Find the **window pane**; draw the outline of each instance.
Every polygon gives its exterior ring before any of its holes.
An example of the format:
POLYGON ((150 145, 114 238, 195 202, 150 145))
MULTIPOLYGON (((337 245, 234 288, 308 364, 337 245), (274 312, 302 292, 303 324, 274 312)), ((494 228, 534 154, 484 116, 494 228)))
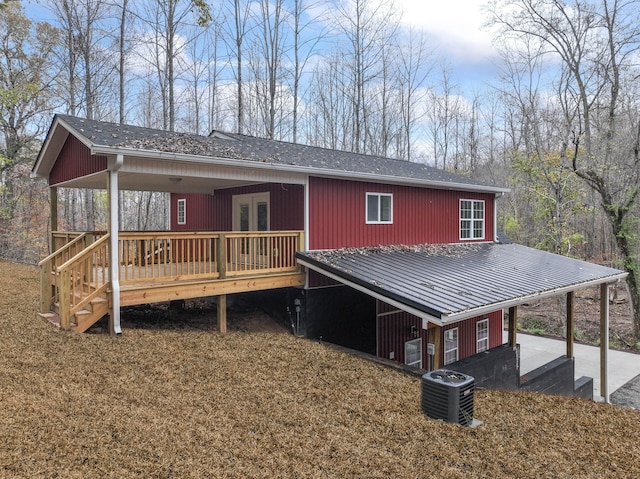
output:
POLYGON ((483 222, 479 221, 474 221, 474 228, 473 237, 476 238, 483 238, 483 222))
POLYGON ((268 207, 266 202, 259 202, 257 205, 257 231, 268 231, 268 207))
POLYGON ((392 197, 388 195, 380 195, 380 210, 381 208, 380 217, 380 221, 387 222, 391 221, 392 200, 391 202, 392 197))
POLYGON ((178 200, 177 207, 177 220, 178 224, 185 224, 186 222, 186 200, 182 199, 178 200))
POLYGON ((367 221, 371 222, 375 222, 379 221, 378 212, 378 203, 379 197, 376 195, 367 195, 367 221))
POLYGON ((462 239, 467 239, 471 237, 471 221, 467 220, 463 220, 462 222, 461 220, 461 231, 460 235, 462 239))
POLYGON ((480 201, 476 201, 478 202, 474 202, 473 215, 474 219, 484 219, 484 203, 480 201))
POLYGON ((471 201, 464 200, 460 202, 460 215, 461 219, 470 219, 472 216, 472 212, 471 201))
POLYGON ((247 204, 241 204, 240 207, 240 231, 249 231, 249 205, 247 204))

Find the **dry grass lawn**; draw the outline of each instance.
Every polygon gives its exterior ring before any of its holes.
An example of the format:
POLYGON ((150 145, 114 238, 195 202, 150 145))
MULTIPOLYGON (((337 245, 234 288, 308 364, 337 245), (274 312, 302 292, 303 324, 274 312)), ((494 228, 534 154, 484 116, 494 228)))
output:
POLYGON ((64 334, 37 318, 38 282, 36 269, 0 261, 0 477, 7 478, 219 478, 288 477, 295 478, 542 477, 567 478, 640 477, 640 412, 588 401, 531 394, 476 391, 476 417, 485 422, 480 428, 471 429, 426 418, 420 411, 420 380, 287 334, 232 332, 226 335, 196 329, 127 329, 119 339, 103 334, 64 334))

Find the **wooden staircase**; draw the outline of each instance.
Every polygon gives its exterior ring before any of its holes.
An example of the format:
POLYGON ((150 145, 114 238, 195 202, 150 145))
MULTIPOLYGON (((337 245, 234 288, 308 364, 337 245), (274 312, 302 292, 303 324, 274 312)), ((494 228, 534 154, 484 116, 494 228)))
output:
POLYGON ((108 235, 104 235, 95 241, 95 235, 81 234, 76 238, 62 247, 40 262, 42 274, 41 281, 41 309, 39 316, 62 329, 78 332, 83 332, 109 313, 109 295, 110 285, 107 266, 108 256, 108 235))
MULTIPOLYGON (((86 304, 84 308, 79 310, 70 317, 70 330, 80 333, 84 332, 109 313, 108 301, 107 295, 95 297, 86 304)), ((59 312, 60 308, 59 302, 54 305, 53 311, 44 313, 39 313, 40 317, 48 321, 56 327, 61 327, 61 320, 59 312)))

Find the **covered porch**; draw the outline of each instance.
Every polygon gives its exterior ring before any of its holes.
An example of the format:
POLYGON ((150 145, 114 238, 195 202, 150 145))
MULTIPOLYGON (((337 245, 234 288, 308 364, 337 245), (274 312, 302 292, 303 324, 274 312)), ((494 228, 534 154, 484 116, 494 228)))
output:
POLYGON ((103 316, 108 315, 110 334, 121 334, 120 307, 125 306, 211 296, 217 297, 219 330, 226 331, 226 295, 240 292, 304 286, 305 276, 295 260, 295 252, 305 250, 306 201, 307 175, 253 160, 253 152, 240 151, 241 143, 230 137, 216 140, 136 127, 88 121, 73 117, 55 116, 31 175, 46 178, 49 187, 51 224, 50 255, 42 260, 41 315, 66 330, 84 331, 103 316), (120 218, 123 213, 119 198, 121 191, 147 191, 171 194, 172 198, 188 196, 201 199, 200 204, 190 200, 185 211, 185 200, 171 207, 171 231, 122 231, 120 218), (60 232, 58 217, 58 188, 79 188, 105 191, 106 229, 99 232, 60 232), (196 213, 204 220, 194 225, 196 213), (217 145, 219 140, 228 143, 229 147, 217 145))

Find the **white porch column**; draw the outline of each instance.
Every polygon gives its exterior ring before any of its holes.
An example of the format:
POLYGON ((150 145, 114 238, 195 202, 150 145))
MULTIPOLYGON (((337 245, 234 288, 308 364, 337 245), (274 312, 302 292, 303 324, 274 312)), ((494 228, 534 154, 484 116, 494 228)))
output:
POLYGON ((610 403, 608 387, 608 361, 609 339, 609 301, 608 294, 610 285, 606 284, 601 284, 600 291, 600 377, 601 395, 606 403, 610 403))
POLYGON ((110 258, 109 271, 112 293, 112 305, 109 323, 110 332, 113 336, 121 334, 120 315, 120 298, 118 242, 119 244, 119 206, 118 195, 119 191, 118 176, 118 171, 122 165, 123 161, 123 155, 117 155, 115 162, 109 169, 108 185, 109 205, 109 223, 108 227, 110 236, 110 258))

